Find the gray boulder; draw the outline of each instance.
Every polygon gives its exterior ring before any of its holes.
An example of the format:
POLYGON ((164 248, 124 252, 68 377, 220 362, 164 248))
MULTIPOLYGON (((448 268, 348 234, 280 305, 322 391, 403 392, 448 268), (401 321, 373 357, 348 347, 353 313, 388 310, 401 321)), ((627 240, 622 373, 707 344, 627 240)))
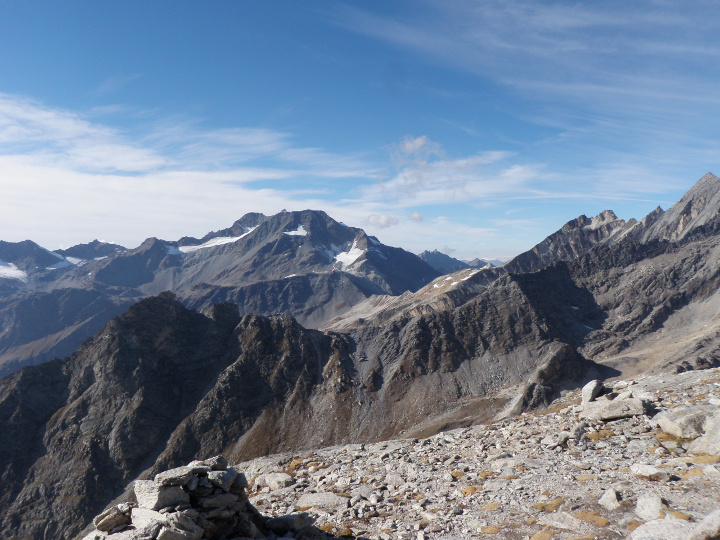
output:
POLYGON ((693 525, 684 520, 670 519, 656 519, 643 524, 635 529, 630 536, 630 540, 687 540, 693 532, 693 525))
POLYGON ((587 403, 582 406, 579 416, 582 419, 597 421, 609 421, 636 416, 640 416, 650 411, 650 404, 643 400, 636 398, 607 401, 596 401, 587 403))
POLYGON ((172 469, 157 474, 154 479, 156 483, 163 485, 172 485, 181 486, 186 484, 193 476, 194 469, 189 466, 184 466, 172 469))
POLYGON ((718 407, 708 406, 680 406, 660 413, 653 418, 652 424, 657 426, 665 432, 679 438, 692 439, 699 437, 705 432, 704 425, 709 417, 713 417, 718 411, 718 407))
POLYGON ((592 380, 585 385, 582 389, 581 396, 582 394, 582 404, 588 403, 593 401, 601 394, 604 389, 604 386, 602 382, 598 380, 592 380))
POLYGON ((139 480, 135 482, 134 491, 138 503, 141 507, 153 510, 159 510, 163 508, 189 503, 189 496, 181 487, 175 486, 164 486, 152 481, 147 481, 139 480))
POLYGON ((720 410, 713 415, 707 417, 703 426, 704 430, 704 434, 697 438, 688 447, 688 451, 696 453, 720 454, 720 410))

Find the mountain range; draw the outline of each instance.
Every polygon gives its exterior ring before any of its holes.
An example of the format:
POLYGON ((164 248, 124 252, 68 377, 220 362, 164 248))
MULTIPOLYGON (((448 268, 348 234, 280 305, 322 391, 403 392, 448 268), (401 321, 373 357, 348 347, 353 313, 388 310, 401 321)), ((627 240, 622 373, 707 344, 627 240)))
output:
POLYGON ((198 309, 227 301, 238 304, 241 313, 269 314, 286 313, 308 327, 316 327, 326 320, 339 315, 357 302, 373 295, 396 294, 419 289, 440 274, 410 252, 384 245, 360 229, 341 225, 322 211, 302 211, 266 216, 256 213, 245 215, 228 229, 209 233, 201 239, 184 237, 175 242, 149 238, 134 250, 96 241, 53 253, 29 240, 17 243, 0 242, 0 377, 25 366, 70 354, 86 339, 102 328, 112 316, 118 315, 140 299, 165 291, 174 291, 187 307, 198 309))
POLYGON ((714 366, 720 364, 720 179, 708 173, 669 211, 657 209, 641 220, 621 220, 608 210, 592 218, 577 217, 529 251, 498 267, 464 268, 444 276, 417 256, 383 245, 360 230, 341 225, 320 211, 286 212, 271 217, 249 213, 227 230, 172 242, 150 239, 137 248, 99 256, 96 245, 80 263, 46 251, 32 242, 0 245, 2 275, 2 350, 26 353, 21 361, 4 357, 9 375, 0 380, 0 529, 16 531, 16 538, 73 538, 134 479, 147 478, 161 470, 221 453, 231 462, 279 451, 297 451, 336 444, 425 435, 545 406, 560 392, 594 378, 714 366), (101 329, 67 358, 44 361, 43 355, 90 331, 94 324, 101 329))

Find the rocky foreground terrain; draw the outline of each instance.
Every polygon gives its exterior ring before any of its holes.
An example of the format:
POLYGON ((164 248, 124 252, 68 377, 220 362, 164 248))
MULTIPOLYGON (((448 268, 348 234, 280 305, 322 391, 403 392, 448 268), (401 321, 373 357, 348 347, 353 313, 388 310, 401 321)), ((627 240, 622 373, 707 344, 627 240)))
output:
POLYGON ((154 481, 136 481, 133 497, 95 519, 98 528, 85 539, 132 540, 148 539, 295 538, 462 539, 466 538, 551 539, 647 539, 708 540, 720 537, 720 369, 710 369, 601 383, 596 380, 559 398, 546 410, 444 432, 422 439, 399 439, 370 444, 353 444, 304 452, 280 454, 240 463, 220 473, 210 470, 209 463, 199 463, 158 474, 154 481))

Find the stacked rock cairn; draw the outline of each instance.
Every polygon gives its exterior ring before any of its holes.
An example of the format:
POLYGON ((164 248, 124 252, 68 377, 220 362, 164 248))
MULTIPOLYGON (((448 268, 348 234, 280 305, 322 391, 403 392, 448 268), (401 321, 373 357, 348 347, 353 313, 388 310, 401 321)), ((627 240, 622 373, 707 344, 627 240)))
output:
POLYGON ((306 514, 295 514, 267 519, 249 502, 246 492, 248 483, 244 474, 229 467, 226 459, 220 455, 210 459, 198 461, 157 474, 153 480, 136 480, 133 487, 134 499, 107 509, 93 520, 96 530, 85 536, 83 540, 217 540, 272 539, 284 536, 308 540, 327 537, 320 530, 312 526, 312 519, 306 514))

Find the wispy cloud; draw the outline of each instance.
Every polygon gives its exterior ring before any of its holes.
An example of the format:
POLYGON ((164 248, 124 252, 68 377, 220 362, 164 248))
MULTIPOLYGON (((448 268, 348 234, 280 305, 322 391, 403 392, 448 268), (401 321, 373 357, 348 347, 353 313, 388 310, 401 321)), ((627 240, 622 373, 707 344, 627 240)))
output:
POLYGON ((109 77, 96 88, 95 93, 99 95, 107 95, 116 92, 130 83, 142 77, 141 74, 136 73, 134 74, 119 74, 109 77))
POLYGON ((295 145, 293 134, 264 128, 202 129, 199 122, 185 119, 152 121, 130 134, 94 121, 79 113, 50 107, 23 97, 0 94, 0 187, 4 196, 0 199, 0 229, 5 240, 33 239, 50 242, 50 247, 71 241, 86 241, 89 234, 111 237, 132 245, 151 235, 174 237, 185 234, 204 234, 212 228, 224 227, 248 211, 276 212, 283 208, 312 207, 321 209, 323 201, 316 197, 327 193, 327 188, 309 187, 301 180, 308 177, 335 179, 376 177, 376 167, 358 156, 333 154, 322 149, 295 145), (48 216, 56 215, 57 223, 48 228, 48 216))
MULTIPOLYGON (((720 161, 720 140, 710 120, 720 116, 720 99, 717 94, 718 76, 715 67, 720 56, 720 45, 715 38, 720 5, 704 0, 687 4, 649 0, 594 2, 508 0, 439 2, 427 0, 413 3, 413 9, 384 11, 366 9, 359 5, 337 4, 328 16, 333 23, 351 31, 416 54, 423 61, 445 68, 450 67, 482 80, 503 86, 514 99, 511 113, 532 124, 556 127, 565 144, 576 142, 588 159, 614 167, 633 155, 659 171, 672 159, 677 166, 699 147, 706 150, 701 156, 710 163, 720 161)), ((537 148, 551 159, 556 146, 538 141, 537 148)), ((574 148, 563 146, 565 159, 574 148)))
POLYGON ((167 159, 150 148, 140 146, 126 139, 117 130, 90 122, 70 111, 49 108, 31 100, 0 94, 0 154, 5 155, 19 154, 33 157, 40 163, 81 170, 100 172, 134 172, 154 170, 167 164, 167 159))
POLYGON ((512 192, 523 188, 534 176, 533 167, 514 165, 498 172, 492 170, 484 170, 486 166, 500 162, 511 157, 512 153, 499 151, 485 152, 457 159, 449 159, 439 143, 431 140, 426 136, 413 137, 407 136, 389 148, 397 173, 388 179, 367 187, 362 190, 364 199, 374 201, 388 201, 397 206, 406 207, 433 205, 461 201, 466 203, 492 194, 512 192))

